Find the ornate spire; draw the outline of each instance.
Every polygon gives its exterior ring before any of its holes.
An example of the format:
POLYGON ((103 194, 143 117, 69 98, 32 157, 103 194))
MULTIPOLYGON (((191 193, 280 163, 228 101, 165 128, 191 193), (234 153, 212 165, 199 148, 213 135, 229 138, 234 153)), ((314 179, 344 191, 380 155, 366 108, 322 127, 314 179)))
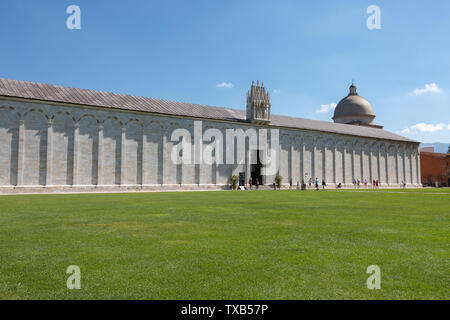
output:
POLYGON ((270 96, 268 92, 264 87, 264 83, 261 81, 261 87, 258 79, 255 86, 252 80, 252 85, 250 90, 247 96, 247 120, 254 123, 262 124, 266 124, 270 122, 270 110, 271 106, 270 101, 270 96))
POLYGON ((357 91, 357 87, 354 85, 354 81, 352 79, 352 84, 349 89, 350 89, 349 96, 354 95, 358 95, 357 91))

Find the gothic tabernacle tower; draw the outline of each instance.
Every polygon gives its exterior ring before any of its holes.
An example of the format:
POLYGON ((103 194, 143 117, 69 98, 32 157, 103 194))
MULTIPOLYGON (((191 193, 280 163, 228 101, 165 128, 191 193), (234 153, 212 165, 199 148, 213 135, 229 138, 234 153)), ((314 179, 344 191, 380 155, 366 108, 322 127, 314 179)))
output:
POLYGON ((253 80, 250 91, 247 94, 247 121, 251 122, 255 124, 270 124, 270 111, 271 107, 270 100, 270 94, 266 91, 264 87, 264 82, 259 87, 259 81, 257 81, 256 87, 253 80))

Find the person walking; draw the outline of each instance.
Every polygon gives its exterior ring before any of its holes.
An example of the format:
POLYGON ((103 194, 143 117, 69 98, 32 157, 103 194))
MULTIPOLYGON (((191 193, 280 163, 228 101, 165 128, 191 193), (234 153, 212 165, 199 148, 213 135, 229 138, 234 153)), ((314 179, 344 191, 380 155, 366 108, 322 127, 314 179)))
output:
POLYGON ((357 188, 357 182, 354 178, 353 180, 353 184, 355 189, 357 188))
POLYGON ((257 191, 259 187, 259 181, 260 180, 256 179, 255 184, 257 191))
POLYGON ((252 180, 250 177, 249 182, 249 188, 252 189, 252 180))
POLYGON ((360 181, 361 180, 357 179, 357 187, 359 190, 360 186, 360 181))
POLYGON ((367 185, 368 183, 366 178, 364 181, 364 188, 367 189, 367 185))
POLYGON ((322 189, 325 190, 326 184, 325 180, 322 180, 322 189))
POLYGON ((320 190, 319 189, 319 181, 317 177, 316 176, 315 185, 316 191, 320 190))
POLYGON ((290 189, 292 189, 293 182, 292 181, 292 177, 289 181, 290 189))

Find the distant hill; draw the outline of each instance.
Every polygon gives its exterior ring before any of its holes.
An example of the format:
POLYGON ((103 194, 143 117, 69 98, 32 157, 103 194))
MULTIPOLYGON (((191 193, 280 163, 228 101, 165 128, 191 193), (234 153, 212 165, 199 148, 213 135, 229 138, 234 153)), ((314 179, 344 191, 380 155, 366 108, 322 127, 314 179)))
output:
POLYGON ((434 147, 435 151, 435 152, 440 153, 447 153, 448 149, 449 143, 443 143, 437 142, 435 143, 424 143, 420 144, 420 148, 425 147, 434 147))

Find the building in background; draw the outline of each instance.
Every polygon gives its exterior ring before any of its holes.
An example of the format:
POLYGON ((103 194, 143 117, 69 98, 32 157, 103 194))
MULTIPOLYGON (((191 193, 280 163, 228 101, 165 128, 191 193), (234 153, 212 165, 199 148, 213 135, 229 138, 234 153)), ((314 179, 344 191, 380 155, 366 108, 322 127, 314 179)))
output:
POLYGON ((433 147, 425 147, 420 150, 421 166, 421 181, 424 186, 445 187, 450 187, 450 153, 435 153, 433 147))

